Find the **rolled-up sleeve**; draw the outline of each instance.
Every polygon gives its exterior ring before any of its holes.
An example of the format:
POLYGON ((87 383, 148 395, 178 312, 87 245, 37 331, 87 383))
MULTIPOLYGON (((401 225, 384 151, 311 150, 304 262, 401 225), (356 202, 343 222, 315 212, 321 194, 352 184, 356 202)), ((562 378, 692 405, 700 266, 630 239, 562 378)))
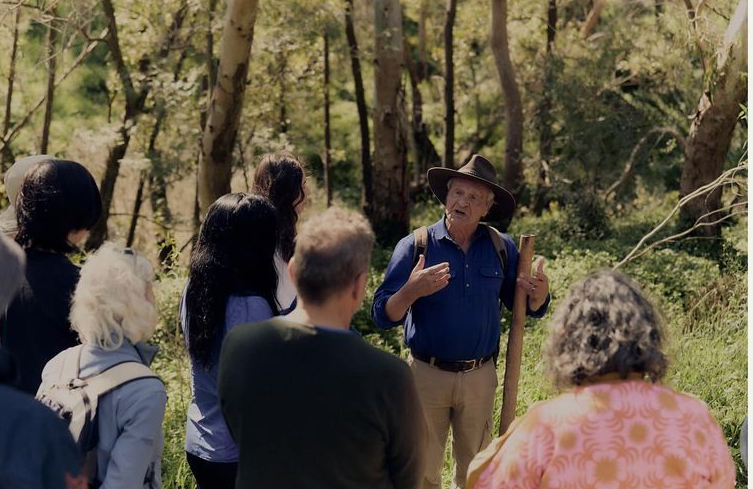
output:
POLYGON ((391 321, 388 317, 386 311, 386 305, 389 298, 393 295, 407 282, 413 267, 413 256, 414 240, 412 234, 399 241, 394 251, 386 269, 384 279, 382 283, 375 292, 372 307, 372 318, 378 328, 387 329, 401 324, 405 321, 405 316, 396 321, 391 321))

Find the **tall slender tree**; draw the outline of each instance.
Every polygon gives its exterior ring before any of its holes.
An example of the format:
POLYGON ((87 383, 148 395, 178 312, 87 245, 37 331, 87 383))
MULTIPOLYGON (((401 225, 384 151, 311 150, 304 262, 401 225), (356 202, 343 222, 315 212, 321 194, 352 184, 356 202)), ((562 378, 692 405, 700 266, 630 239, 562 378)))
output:
POLYGON ((442 161, 428 134, 427 124, 423 120, 423 99, 420 88, 420 78, 410 45, 405 38, 404 50, 405 64, 409 77, 411 89, 412 109, 411 113, 412 145, 415 154, 414 179, 417 186, 423 183, 426 172, 430 166, 441 166, 442 161))
POLYGON ((506 126, 505 157, 505 166, 503 174, 503 183, 513 194, 517 198, 523 190, 522 152, 523 140, 523 118, 522 103, 513 65, 510 56, 507 28, 507 0, 491 0, 492 19, 491 28, 491 47, 500 82, 505 104, 506 126))
POLYGON ((2 136, 3 138, 3 148, 0 157, 0 171, 4 173, 7 165, 15 158, 10 146, 9 136, 11 120, 13 90, 14 92, 15 71, 19 33, 20 15, 22 10, 19 5, 15 11, 13 27, 13 36, 10 60, 10 64, 8 72, 8 86, 6 94, 5 107, 2 136))
POLYGON ((41 141, 40 146, 40 153, 44 154, 48 153, 49 136, 52 117, 53 106, 55 87, 55 82, 57 62, 57 43, 58 37, 57 8, 54 4, 49 15, 51 16, 48 26, 47 53, 47 67, 48 71, 45 106, 41 141))
POLYGON ((453 51, 453 35, 457 4, 457 0, 446 0, 444 35, 445 75, 444 97, 445 99, 445 137, 443 166, 449 168, 454 167, 454 139, 455 129, 454 116, 455 112, 454 101, 454 74, 453 51))
POLYGON ((540 166, 532 206, 536 215, 540 215, 546 205, 546 190, 549 185, 549 168, 551 163, 553 134, 551 117, 552 99, 551 88, 554 71, 552 64, 553 50, 557 29, 557 5, 556 0, 548 0, 546 35, 546 44, 543 71, 543 86, 539 106, 537 111, 539 131, 539 146, 540 166))
POLYGON ((403 50, 402 14, 399 0, 375 0, 375 85, 376 105, 374 111, 374 197, 372 221, 378 240, 384 243, 393 243, 408 232, 409 225, 409 194, 407 160, 407 148, 402 120, 401 75, 404 61, 403 50))
POLYGON ((246 85, 251 47, 258 4, 258 0, 231 0, 227 7, 220 51, 220 58, 216 82, 213 88, 202 140, 202 148, 199 166, 199 201, 202 215, 206 213, 209 205, 221 196, 230 191, 231 157, 239 125, 246 85))
POLYGON ((372 180, 372 171, 369 128, 367 107, 360 63, 360 53, 355 32, 353 16, 353 0, 345 0, 345 24, 346 36, 348 43, 355 89, 355 94, 358 113, 361 142, 362 203, 362 207, 366 215, 371 217, 373 212, 374 194, 372 180))
MULTIPOLYGON (((147 56, 143 56, 139 62, 139 70, 142 76, 138 88, 134 83, 131 69, 125 62, 121 48, 117 21, 112 0, 102 0, 103 9, 108 23, 107 38, 107 44, 113 60, 122 85, 125 101, 125 105, 122 122, 118 130, 118 139, 109 149, 104 173, 100 182, 100 189, 103 211, 100 219, 91 232, 85 244, 86 249, 97 249, 107 238, 107 224, 115 191, 115 187, 119 172, 121 161, 125 156, 131 139, 131 132, 138 119, 145 111, 145 101, 152 87, 151 78, 148 74, 152 60, 147 56)), ((175 35, 173 31, 180 28, 182 21, 176 22, 176 17, 182 19, 187 13, 187 0, 183 0, 173 17, 173 23, 160 44, 161 48, 157 52, 164 52, 171 44, 175 35)))
POLYGON ((323 36, 324 46, 324 66, 323 68, 324 82, 323 88, 324 92, 324 140, 325 144, 324 159, 324 182, 326 194, 326 203, 327 207, 331 206, 332 200, 331 161, 331 138, 330 115, 330 65, 329 56, 330 52, 329 39, 329 35, 325 27, 323 36))

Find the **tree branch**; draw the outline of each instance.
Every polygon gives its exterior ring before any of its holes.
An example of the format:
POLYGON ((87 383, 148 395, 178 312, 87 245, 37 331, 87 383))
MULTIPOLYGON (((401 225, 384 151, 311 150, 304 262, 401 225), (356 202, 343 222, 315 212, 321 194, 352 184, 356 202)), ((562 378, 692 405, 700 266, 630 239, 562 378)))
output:
POLYGON ((714 222, 701 222, 704 218, 716 213, 734 208, 743 205, 747 205, 747 201, 733 204, 706 214, 698 218, 691 228, 677 235, 669 237, 649 245, 647 249, 640 253, 638 251, 649 239, 660 231, 680 209, 690 201, 702 195, 711 193, 719 187, 728 184, 738 184, 734 177, 739 171, 747 171, 747 160, 737 166, 722 173, 718 178, 680 199, 675 206, 660 224, 642 238, 638 243, 628 254, 625 258, 613 267, 615 269, 642 255, 650 249, 655 248, 659 244, 685 235, 699 228, 715 225, 735 215, 747 213, 747 210, 730 214, 714 222))
MULTIPOLYGON (((43 96, 29 111, 26 115, 9 130, 9 132, 0 137, 4 147, 10 144, 21 128, 26 125, 34 114, 45 102, 47 96, 43 96)), ((88 54, 92 52, 100 42, 98 39, 89 43, 81 52, 62 76, 55 81, 55 87, 59 86, 84 60, 88 54)), ((100 36, 103 37, 108 32, 106 27, 100 36)))
POLYGON ((638 157, 647 145, 650 137, 658 134, 654 147, 659 142, 664 135, 668 134, 675 138, 684 151, 685 143, 685 137, 674 128, 666 127, 657 127, 650 130, 640 139, 633 149, 622 173, 618 180, 609 187, 603 195, 603 201, 608 201, 612 194, 616 193, 617 189, 625 183, 631 175, 636 164, 638 157))

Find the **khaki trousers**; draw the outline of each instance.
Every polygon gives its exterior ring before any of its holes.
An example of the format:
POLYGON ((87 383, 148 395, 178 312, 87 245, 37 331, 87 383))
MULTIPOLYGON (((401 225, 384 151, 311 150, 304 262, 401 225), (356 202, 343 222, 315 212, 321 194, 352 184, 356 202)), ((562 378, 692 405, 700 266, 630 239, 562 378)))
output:
POLYGON ((468 465, 475 455, 490 443, 493 423, 493 409, 497 378, 494 364, 491 360, 477 370, 456 373, 444 371, 411 357, 409 360, 424 411, 428 428, 428 439, 426 469, 422 489, 437 489, 441 487, 441 474, 444 463, 445 446, 449 428, 452 425, 453 439, 453 456, 456 466, 454 481, 456 487, 464 489, 468 465))

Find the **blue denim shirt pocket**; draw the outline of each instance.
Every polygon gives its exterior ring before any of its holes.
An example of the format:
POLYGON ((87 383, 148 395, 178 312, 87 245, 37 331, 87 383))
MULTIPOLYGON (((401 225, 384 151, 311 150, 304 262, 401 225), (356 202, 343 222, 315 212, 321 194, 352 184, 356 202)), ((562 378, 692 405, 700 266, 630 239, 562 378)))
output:
POLYGON ((480 297, 484 300, 493 300, 498 298, 504 277, 502 272, 501 267, 479 267, 478 270, 480 276, 479 285, 480 297))

